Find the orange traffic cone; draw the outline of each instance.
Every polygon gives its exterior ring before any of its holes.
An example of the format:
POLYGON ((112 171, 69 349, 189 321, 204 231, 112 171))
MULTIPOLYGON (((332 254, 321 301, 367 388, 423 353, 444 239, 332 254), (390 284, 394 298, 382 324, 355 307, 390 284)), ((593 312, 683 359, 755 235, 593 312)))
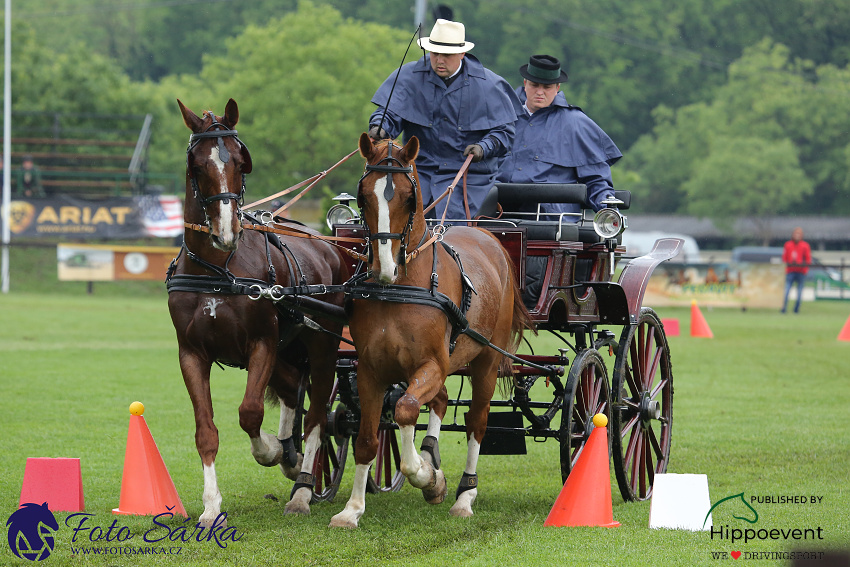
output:
POLYGON ((713 334, 709 326, 697 305, 697 301, 693 299, 691 309, 691 337, 708 338, 713 338, 713 334))
POLYGON ((543 526, 586 526, 619 527, 620 523, 613 520, 607 432, 607 417, 603 414, 597 414, 593 419, 595 427, 548 516, 543 526))
POLYGON ((838 336, 836 340, 843 341, 850 341, 850 318, 849 316, 838 336))
POLYGON ((147 515, 156 515, 170 512, 176 515, 188 516, 146 423, 142 415, 144 407, 139 401, 130 405, 131 414, 126 448, 119 507, 112 510, 114 514, 147 515))

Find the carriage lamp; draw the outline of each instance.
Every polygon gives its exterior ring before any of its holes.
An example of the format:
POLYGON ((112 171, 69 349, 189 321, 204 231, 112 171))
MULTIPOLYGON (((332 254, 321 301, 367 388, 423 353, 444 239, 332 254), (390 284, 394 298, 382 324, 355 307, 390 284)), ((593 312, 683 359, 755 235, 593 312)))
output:
POLYGON ((617 244, 616 239, 627 227, 626 217, 620 213, 618 209, 612 208, 624 203, 618 199, 611 197, 601 202, 607 207, 597 212, 594 218, 593 224, 595 232, 606 241, 606 246, 609 253, 609 273, 613 276, 615 269, 615 251, 617 244))
POLYGON ((617 209, 611 208, 606 208, 597 212, 594 217, 593 224, 595 232, 601 237, 605 239, 613 239, 620 235, 627 227, 626 217, 620 213, 617 209))
POLYGON ((326 218, 327 226, 332 229, 334 224, 345 224, 360 217, 357 213, 349 204, 355 197, 345 192, 332 199, 338 202, 329 209, 326 218))

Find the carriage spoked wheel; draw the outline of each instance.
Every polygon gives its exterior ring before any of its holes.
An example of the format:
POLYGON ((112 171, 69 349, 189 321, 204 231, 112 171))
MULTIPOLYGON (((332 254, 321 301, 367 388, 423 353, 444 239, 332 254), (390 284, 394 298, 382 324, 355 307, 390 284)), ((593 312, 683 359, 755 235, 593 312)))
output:
MULTIPOLYGON (((339 489, 341 482, 347 458, 349 445, 349 436, 341 434, 339 424, 345 414, 345 405, 336 402, 339 382, 335 381, 329 401, 329 407, 336 403, 336 408, 328 413, 328 420, 313 467, 314 489, 311 502, 314 503, 333 500, 339 489)), ((300 394, 300 410, 296 415, 297 438, 302 439, 297 448, 299 453, 303 452, 304 442, 302 431, 303 417, 306 413, 305 398, 303 390, 300 394)))
POLYGON ((655 475, 666 472, 670 456, 671 440, 673 386, 669 348, 666 335, 658 315, 651 308, 642 308, 637 323, 623 328, 613 374, 611 430, 614 468, 622 496, 626 501, 645 500, 651 498, 655 475))
MULTIPOLYGON (((566 393, 563 405, 559 438, 562 482, 565 482, 582 451, 593 429, 592 419, 595 414, 602 413, 610 418, 610 391, 606 367, 600 354, 595 348, 588 348, 578 353, 569 370, 566 387, 566 393)), ((609 433, 608 440, 610 454, 611 437, 609 433)))
POLYGON ((367 481, 367 493, 398 492, 406 479, 400 469, 400 448, 397 429, 391 428, 378 430, 378 451, 367 481))

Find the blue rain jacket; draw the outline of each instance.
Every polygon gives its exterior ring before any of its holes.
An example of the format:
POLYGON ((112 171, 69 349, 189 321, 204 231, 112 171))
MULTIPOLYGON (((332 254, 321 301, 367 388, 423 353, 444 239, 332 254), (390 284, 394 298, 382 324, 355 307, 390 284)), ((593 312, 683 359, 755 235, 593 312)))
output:
MULTIPOLYGON (((531 116, 524 108, 518 120, 514 142, 500 170, 497 181, 516 183, 582 183, 587 185, 589 199, 595 211, 605 207, 600 202, 613 195, 613 186, 610 167, 622 157, 622 153, 606 133, 579 108, 568 104, 563 92, 559 92, 549 107, 540 109, 531 116)), ((541 211, 549 213, 580 212, 580 206, 562 203, 549 203, 541 205, 541 211)), ((527 98, 523 86, 516 89, 517 98, 524 104, 527 98)), ((577 221, 577 217, 566 217, 565 220, 577 221)))
MULTIPOLYGON (((509 84, 502 78, 486 68, 473 56, 467 53, 463 60, 460 73, 448 87, 432 69, 428 56, 402 66, 382 126, 393 139, 403 132, 405 143, 414 135, 420 140, 420 152, 416 162, 422 190, 423 204, 427 206, 448 188, 465 160, 462 152, 469 144, 480 144, 485 158, 469 166, 467 182, 467 192, 471 215, 475 215, 485 195, 495 181, 495 177, 512 141, 515 123, 522 108, 509 84)), ((380 124, 396 75, 394 71, 378 89, 371 101, 379 107, 370 117, 370 127, 380 124)), ((447 218, 466 218, 462 197, 462 181, 460 181, 450 200, 447 218)), ((441 219, 446 202, 444 198, 434 209, 432 216, 441 219)))

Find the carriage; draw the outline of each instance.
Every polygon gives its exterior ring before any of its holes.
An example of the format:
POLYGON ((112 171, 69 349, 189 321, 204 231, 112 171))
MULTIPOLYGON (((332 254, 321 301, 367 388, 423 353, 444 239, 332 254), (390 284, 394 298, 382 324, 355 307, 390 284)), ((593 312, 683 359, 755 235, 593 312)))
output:
MULTIPOLYGON (((617 261, 627 253, 621 242, 631 195, 619 190, 598 214, 590 210, 584 185, 494 185, 476 220, 455 222, 484 230, 455 229, 444 219, 426 221, 415 179, 416 144, 375 144, 363 134, 359 150, 368 162, 357 195, 363 218, 346 202, 355 198, 344 194, 328 216, 335 236, 326 238, 270 215, 243 215, 241 200, 251 157, 233 129, 239 114, 232 99, 221 122, 211 112, 199 118, 180 104, 192 136, 187 156, 186 260, 175 259, 168 276, 171 309, 180 347, 181 368, 196 414, 196 442, 204 467, 204 523, 214 520, 222 505, 213 466, 218 443, 209 396, 209 366, 216 361, 248 368, 248 386, 240 411, 240 423, 251 439, 252 454, 261 465, 282 467, 296 482, 286 511, 308 513, 310 502, 333 500, 340 486, 353 439, 372 456, 358 461, 351 501, 330 524, 353 528, 365 508, 356 491, 396 491, 409 478, 433 504, 446 497, 445 477, 435 489, 440 459, 436 436, 441 431, 467 431, 469 452, 453 515, 470 515, 477 488, 474 466, 479 454, 525 453, 525 440, 558 440, 561 478, 565 481, 593 430, 592 416, 601 412, 609 418, 609 442, 618 484, 624 500, 644 500, 651 497, 655 474, 666 472, 671 447, 673 380, 669 347, 662 322, 652 309, 641 305, 649 278, 658 263, 675 257, 683 243, 678 239, 660 239, 650 253, 625 263, 616 281, 617 261), (417 382, 381 382, 378 391, 363 390, 357 372, 376 364, 374 342, 361 341, 369 333, 369 312, 392 313, 394 305, 426 311, 428 321, 441 321, 449 344, 442 370, 453 356, 468 356, 426 389, 417 382), (508 346, 507 335, 523 328, 551 334, 561 344, 556 353, 536 354, 527 341, 524 354, 508 346), (500 272, 502 295, 514 314, 474 313, 475 303, 491 291, 478 271, 500 272), (268 387, 281 400, 281 425, 276 437, 260 431, 263 412, 262 393, 268 387), (581 214, 541 215, 539 203, 579 203, 581 214), (392 284, 399 274, 398 257, 402 272, 424 273, 423 287, 392 284), (510 377, 507 395, 491 400, 498 366, 500 375, 510 377), (383 222, 366 214, 364 193, 384 207, 383 222), (484 400, 475 391, 483 368, 494 376, 484 400), (414 431, 427 430, 421 456, 409 453, 414 431), (340 335, 347 321, 355 340, 368 347, 358 352, 351 340, 340 335), (205 310, 212 299, 220 305, 221 319, 205 310), (329 344, 335 349, 341 337, 345 343, 328 361, 329 344), (430 391, 422 403, 410 391, 430 391), (466 426, 457 423, 460 410, 466 411, 466 426), (276 314, 270 314, 264 299, 277 305, 276 314), (448 424, 442 420, 450 407, 454 416, 448 424), (484 247, 491 253, 477 256, 473 250, 484 247), (496 330, 475 329, 489 321, 496 330), (481 270, 463 270, 470 260, 481 270), (387 203, 399 210, 387 217, 387 203), (469 496, 455 514, 461 495, 469 496), (261 319, 261 330, 249 326, 261 319), (474 245, 463 248, 471 234, 474 245)), ((439 332, 419 327, 416 332, 446 342, 439 332)))
MULTIPOLYGON (((609 442, 617 481, 624 501, 649 499, 655 474, 666 472, 671 446, 673 380, 668 342, 660 318, 652 309, 641 304, 650 274, 659 263, 677 255, 683 243, 677 239, 660 239, 648 255, 630 260, 614 282, 615 264, 626 252, 620 241, 626 218, 617 211, 628 209, 631 197, 628 191, 617 191, 609 209, 597 215, 589 207, 585 185, 495 184, 482 210, 489 211, 497 202, 502 212, 498 220, 482 215, 473 224, 491 231, 511 255, 525 303, 538 331, 551 333, 564 345, 552 354, 519 354, 511 367, 515 382, 506 400, 493 400, 481 455, 525 454, 525 440, 556 439, 560 447, 560 473, 565 482, 592 431, 592 417, 599 412, 609 417, 609 442), (542 214, 528 207, 547 202, 577 203, 584 208, 578 219, 542 214)), ((314 471, 316 501, 332 499, 339 488, 351 437, 357 433, 358 407, 356 379, 357 353, 353 346, 339 349, 334 394, 328 405, 328 426, 314 471)), ((405 479, 399 470, 400 455, 391 410, 407 384, 399 384, 386 394, 380 427, 378 456, 369 480, 370 491, 399 491, 405 479)), ((345 224, 332 224, 339 209, 329 212, 329 223, 336 236, 359 239, 365 231, 354 209, 345 224)), ((468 407, 470 402, 463 398, 464 370, 458 371, 457 393, 448 400, 452 408, 468 407)), ((455 409, 453 422, 442 424, 442 431, 463 432, 455 409)), ((352 197, 344 194, 338 200, 344 207, 352 197)), ((349 267, 357 272, 356 260, 349 267)))

